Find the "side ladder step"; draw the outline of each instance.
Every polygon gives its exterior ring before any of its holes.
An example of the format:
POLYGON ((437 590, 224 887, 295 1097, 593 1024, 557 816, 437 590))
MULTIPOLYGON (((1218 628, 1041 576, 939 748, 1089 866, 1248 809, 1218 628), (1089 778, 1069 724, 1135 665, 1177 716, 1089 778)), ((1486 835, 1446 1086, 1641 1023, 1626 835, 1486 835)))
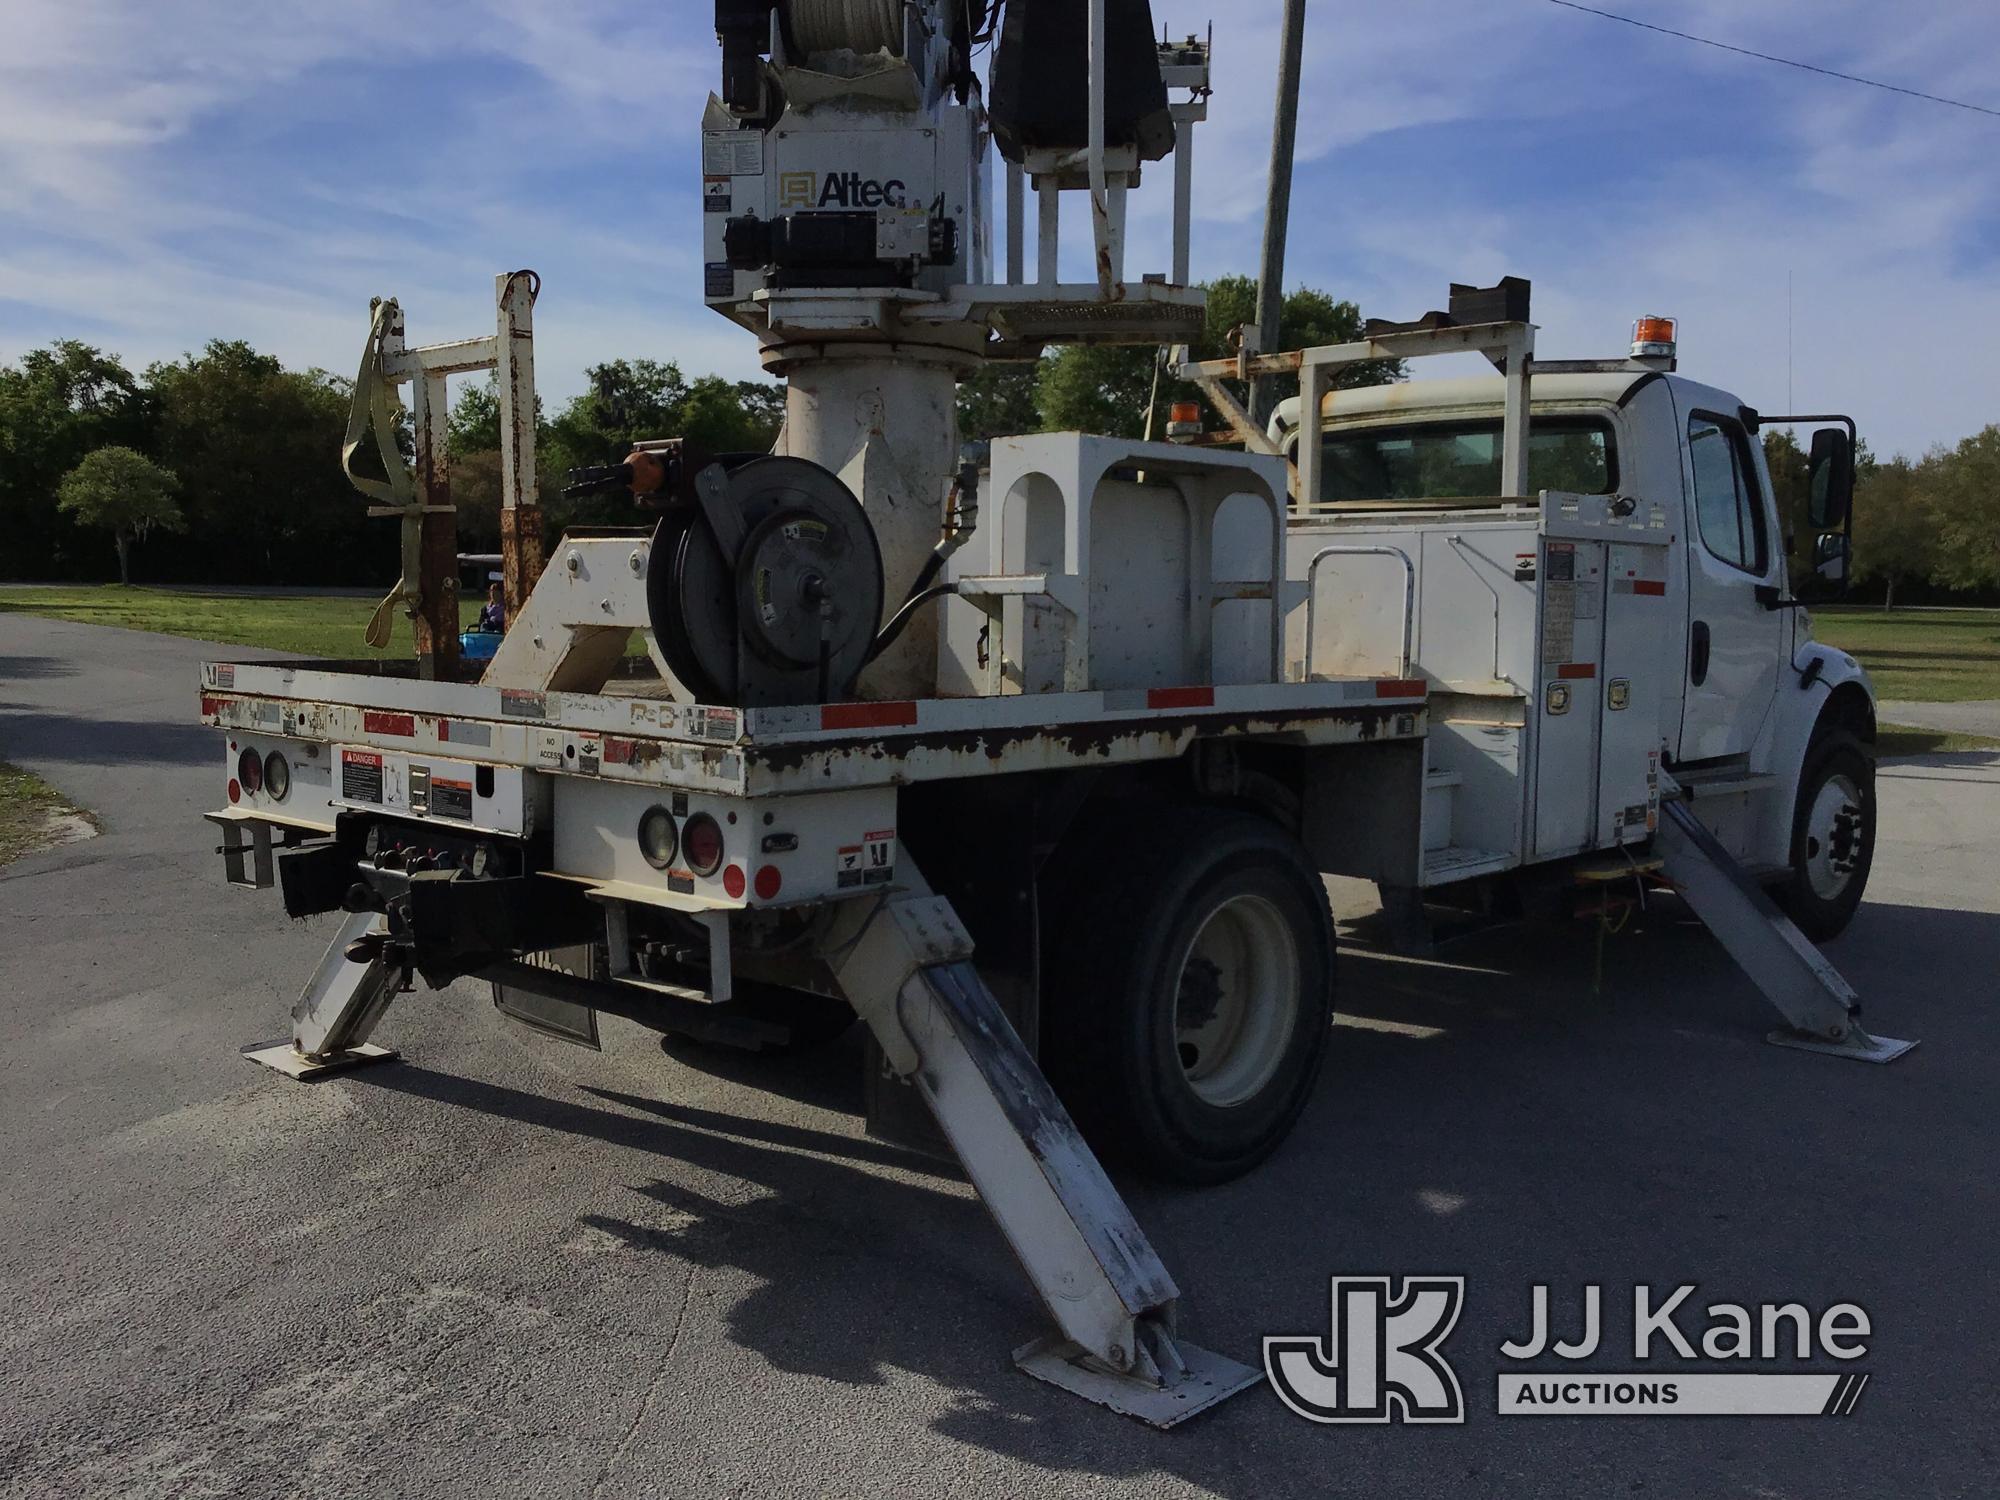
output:
POLYGON ((1712 835, 1682 799, 1664 800, 1655 845, 1666 875, 1724 949, 1787 1023, 1768 1037, 1773 1043, 1876 1063, 1890 1063, 1918 1043, 1872 1036, 1859 1024, 1859 997, 1835 968, 1712 835))

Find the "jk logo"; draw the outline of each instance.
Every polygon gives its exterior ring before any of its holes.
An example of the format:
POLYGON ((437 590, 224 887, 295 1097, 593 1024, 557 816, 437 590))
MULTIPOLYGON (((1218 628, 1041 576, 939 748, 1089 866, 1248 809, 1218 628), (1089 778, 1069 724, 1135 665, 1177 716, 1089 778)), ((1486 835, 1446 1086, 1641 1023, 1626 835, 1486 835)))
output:
POLYGON ((1270 1381, 1282 1401, 1298 1415, 1319 1423, 1463 1423, 1465 1408, 1456 1375, 1438 1351, 1459 1318, 1464 1296, 1464 1277, 1405 1277, 1393 1299, 1391 1277, 1331 1277, 1331 1336, 1274 1336, 1264 1339, 1264 1361, 1270 1381))

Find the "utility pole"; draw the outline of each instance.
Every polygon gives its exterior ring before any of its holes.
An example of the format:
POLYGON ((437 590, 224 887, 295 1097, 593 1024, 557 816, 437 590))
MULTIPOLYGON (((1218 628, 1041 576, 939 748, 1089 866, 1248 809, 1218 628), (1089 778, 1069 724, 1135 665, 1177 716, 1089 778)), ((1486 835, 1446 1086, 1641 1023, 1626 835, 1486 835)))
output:
MULTIPOLYGON (((1286 0, 1267 192, 1267 206, 1258 291, 1257 330, 1260 352, 1276 350, 1283 297, 1283 278, 1301 79, 1306 0, 1286 0)), ((1266 424, 1276 403, 1276 388, 1271 380, 1252 380, 1249 395, 1250 412, 1260 426, 1266 424)))

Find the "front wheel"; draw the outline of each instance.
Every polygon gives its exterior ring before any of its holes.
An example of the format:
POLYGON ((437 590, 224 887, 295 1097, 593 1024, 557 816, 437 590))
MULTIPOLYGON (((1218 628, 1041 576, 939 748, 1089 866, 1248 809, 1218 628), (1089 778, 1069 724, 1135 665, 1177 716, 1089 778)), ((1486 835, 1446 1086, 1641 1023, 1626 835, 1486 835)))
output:
POLYGON ((1057 1089, 1090 1138, 1159 1177, 1197 1184, 1222 1182, 1246 1172, 1271 1153, 1289 1132, 1312 1091, 1331 1024, 1334 934, 1324 886, 1295 839, 1260 817, 1233 809, 1151 808, 1143 816, 1106 820, 1071 847, 1092 871, 1089 884, 1070 880, 1050 921, 1043 1016, 1044 1062, 1057 1089))
POLYGON ((1875 767, 1871 753, 1852 734, 1837 730, 1816 737, 1807 754, 1794 811, 1789 877, 1773 894, 1802 932, 1819 943, 1838 935, 1850 922, 1862 898, 1871 869, 1876 835, 1875 767))

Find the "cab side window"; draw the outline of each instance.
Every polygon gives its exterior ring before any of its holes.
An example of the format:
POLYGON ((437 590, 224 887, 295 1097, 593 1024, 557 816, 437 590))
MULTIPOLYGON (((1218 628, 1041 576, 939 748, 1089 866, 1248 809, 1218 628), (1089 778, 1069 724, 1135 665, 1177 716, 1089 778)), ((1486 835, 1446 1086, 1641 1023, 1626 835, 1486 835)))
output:
POLYGON ((1766 570, 1767 552, 1762 510, 1744 436, 1738 425, 1698 414, 1690 418, 1688 436, 1694 482, 1696 519, 1702 542, 1711 554, 1729 565, 1760 575, 1766 570))

